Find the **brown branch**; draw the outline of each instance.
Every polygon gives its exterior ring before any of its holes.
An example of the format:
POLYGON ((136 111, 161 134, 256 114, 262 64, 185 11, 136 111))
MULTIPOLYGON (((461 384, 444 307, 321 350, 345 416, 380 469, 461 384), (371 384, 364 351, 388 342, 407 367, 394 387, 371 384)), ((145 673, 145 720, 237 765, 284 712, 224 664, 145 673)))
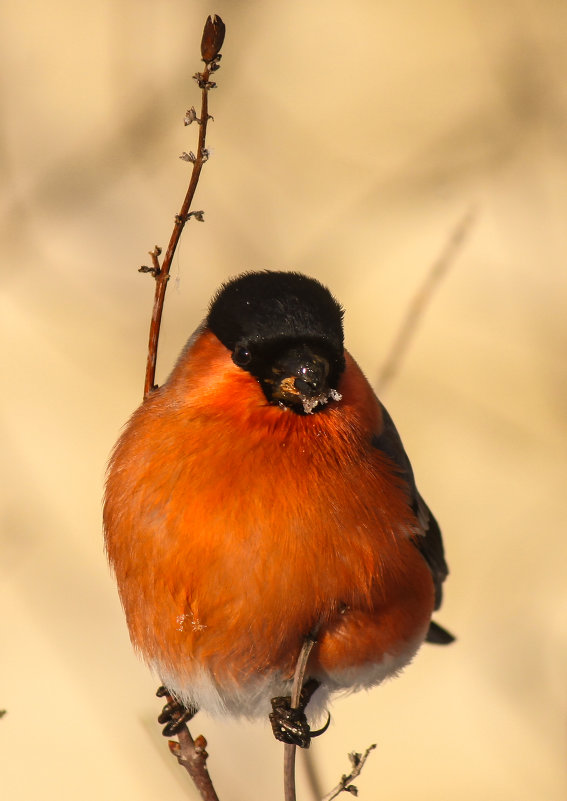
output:
MULTIPOLYGON (((296 664, 293 681, 291 697, 291 709, 299 708, 306 670, 310 654, 317 640, 319 627, 316 627, 305 639, 296 664)), ((358 795, 358 790, 352 783, 360 774, 371 751, 376 748, 376 744, 371 744, 363 754, 355 752, 349 754, 352 769, 349 774, 343 774, 339 783, 320 801, 331 801, 342 792, 347 792, 353 795, 358 795)), ((296 801, 295 765, 296 745, 285 743, 284 748, 284 801, 296 801)))
MULTIPOLYGON (((142 266, 139 271, 152 274, 156 282, 149 338, 144 390, 144 400, 154 389, 158 343, 165 295, 171 266, 176 249, 186 222, 193 216, 198 220, 203 221, 203 211, 190 211, 202 168, 209 155, 205 146, 208 120, 208 92, 217 85, 209 78, 220 66, 220 50, 224 41, 225 27, 220 17, 214 15, 208 17, 204 27, 201 45, 201 54, 205 69, 194 76, 201 90, 201 117, 198 118, 194 108, 187 111, 184 120, 185 126, 197 121, 199 128, 197 154, 183 154, 181 158, 193 164, 188 188, 179 213, 175 216, 174 226, 164 258, 160 265, 161 248, 157 244, 150 253, 152 267, 142 266)), ((174 710, 172 720, 177 723, 176 733, 178 741, 168 741, 169 749, 190 775, 203 801, 219 801, 208 772, 206 762, 208 757, 205 738, 201 735, 194 741, 184 721, 190 716, 187 710, 185 718, 182 711, 174 710)), ((157 694, 166 696, 168 706, 175 706, 175 700, 161 687, 157 694)))
POLYGON ((193 164, 188 188, 180 210, 175 218, 173 230, 161 266, 159 260, 161 249, 157 247, 150 254, 152 258, 152 268, 142 267, 139 271, 152 273, 156 281, 153 309, 150 328, 144 390, 144 400, 155 387, 155 378, 158 344, 164 301, 171 265, 181 234, 188 219, 193 216, 202 221, 202 212, 189 212, 193 200, 203 165, 207 160, 209 155, 205 146, 208 121, 210 117, 208 110, 208 92, 217 85, 209 78, 220 66, 220 52, 224 39, 225 27, 219 15, 209 16, 205 24, 201 45, 201 53, 205 66, 204 70, 193 76, 201 89, 201 117, 197 117, 194 109, 190 109, 186 114, 184 122, 187 125, 194 121, 199 125, 197 153, 182 154, 181 158, 193 164))
POLYGON ((186 769, 200 794, 203 801, 219 801, 206 766, 206 761, 208 757, 206 750, 207 743, 205 738, 200 734, 194 741, 187 726, 183 726, 177 734, 178 742, 172 740, 168 742, 171 753, 176 757, 179 763, 186 769))
POLYGON ((187 721, 191 720, 197 710, 183 705, 172 696, 165 686, 159 686, 156 695, 161 698, 165 698, 166 703, 158 719, 159 724, 165 724, 163 732, 165 736, 176 735, 179 741, 169 740, 168 744, 170 751, 187 771, 194 783, 203 801, 219 801, 207 768, 206 761, 208 757, 206 750, 207 742, 201 734, 194 741, 187 726, 187 721))
MULTIPOLYGON (((304 642, 297 661, 293 681, 291 699, 291 709, 299 709, 301 692, 302 691, 306 668, 311 651, 315 644, 317 635, 314 630, 306 638, 304 642)), ((284 801, 296 801, 295 768, 296 746, 292 744, 285 743, 284 746, 284 801)))
POLYGON ((348 755, 352 766, 351 774, 343 775, 339 783, 326 795, 320 801, 331 801, 337 797, 342 792, 347 792, 355 796, 358 794, 358 790, 351 782, 359 776, 371 751, 376 748, 376 744, 371 744, 363 754, 354 752, 348 755))
POLYGON ((380 395, 396 374, 416 332, 423 316, 432 299, 434 293, 443 278, 449 270, 462 249, 476 216, 476 209, 470 209, 457 224, 443 250, 429 270, 422 285, 418 290, 407 309, 404 319, 380 373, 376 385, 376 392, 380 395))

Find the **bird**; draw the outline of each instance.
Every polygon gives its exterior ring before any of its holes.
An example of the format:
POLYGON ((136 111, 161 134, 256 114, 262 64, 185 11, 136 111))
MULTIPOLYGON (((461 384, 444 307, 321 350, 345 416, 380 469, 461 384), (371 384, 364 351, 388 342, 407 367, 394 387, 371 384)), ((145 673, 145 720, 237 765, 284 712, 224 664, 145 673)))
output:
POLYGON ((448 645, 455 637, 431 618, 441 605, 443 584, 448 574, 439 525, 417 489, 412 467, 391 416, 344 345, 343 308, 323 283, 296 271, 247 271, 224 283, 212 298, 206 317, 187 342, 166 382, 151 392, 127 423, 112 453, 107 474, 104 503, 105 549, 116 580, 132 644, 162 683, 158 694, 169 698, 160 719, 169 735, 198 711, 253 719, 268 715, 276 738, 308 748, 313 733, 307 720, 323 712, 334 694, 368 689, 399 673, 413 658, 424 641, 448 645), (291 720, 289 697, 298 656, 307 637, 314 641, 307 665, 301 703, 291 720))

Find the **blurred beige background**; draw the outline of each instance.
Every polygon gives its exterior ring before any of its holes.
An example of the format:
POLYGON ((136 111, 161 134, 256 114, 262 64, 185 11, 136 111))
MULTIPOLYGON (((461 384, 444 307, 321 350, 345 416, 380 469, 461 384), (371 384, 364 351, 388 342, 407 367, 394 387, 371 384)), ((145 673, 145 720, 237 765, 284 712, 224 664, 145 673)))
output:
MULTIPOLYGON (((430 306, 401 370, 383 396, 405 440, 423 493, 442 523, 451 571, 440 621, 460 637, 451 649, 425 648, 401 678, 373 691, 335 702, 331 731, 311 749, 323 788, 329 789, 348 766, 346 752, 379 743, 358 784, 361 799, 496 801, 566 801, 567 619, 565 522, 567 285, 567 4, 558 0, 401 0, 223 2, 135 0, 3 2, 0 28, 2 212, 1 347, 3 367, 2 417, 1 690, 0 752, 2 796, 13 801, 44 799, 185 799, 197 797, 168 751, 157 724, 156 682, 134 656, 102 549, 100 513, 105 460, 125 420, 141 399, 153 281, 135 272, 155 243, 165 245, 189 175, 178 154, 195 147, 197 130, 182 127, 183 111, 200 99, 193 80, 205 15, 217 10, 228 24, 219 87, 211 96, 210 159, 195 200, 207 221, 187 228, 173 266, 157 376, 162 381, 220 281, 246 268, 297 268, 327 282, 346 308, 347 345, 375 381, 414 294, 467 210, 476 209, 475 222, 430 306)), ((200 715, 192 730, 209 738, 210 768, 223 801, 281 798, 281 748, 263 724, 212 721, 200 715)), ((299 764, 301 801, 310 798, 299 764)))

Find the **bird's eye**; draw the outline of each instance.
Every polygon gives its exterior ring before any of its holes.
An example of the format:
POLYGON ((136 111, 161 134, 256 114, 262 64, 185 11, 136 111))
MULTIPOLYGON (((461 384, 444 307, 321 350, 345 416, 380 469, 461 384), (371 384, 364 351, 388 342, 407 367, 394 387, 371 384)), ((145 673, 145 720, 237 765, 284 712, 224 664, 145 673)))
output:
POLYGON ((232 358, 235 364, 242 367, 249 365, 252 359, 252 355, 250 351, 245 347, 240 345, 235 347, 234 352, 233 350, 232 358))

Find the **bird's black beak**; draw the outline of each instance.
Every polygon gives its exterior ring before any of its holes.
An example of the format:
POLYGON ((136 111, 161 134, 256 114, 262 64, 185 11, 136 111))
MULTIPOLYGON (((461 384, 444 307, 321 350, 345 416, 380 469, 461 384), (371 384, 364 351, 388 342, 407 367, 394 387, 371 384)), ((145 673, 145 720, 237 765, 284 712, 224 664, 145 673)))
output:
POLYGON ((330 368, 328 360, 320 354, 316 353, 308 346, 304 345, 291 348, 275 361, 272 367, 272 375, 270 380, 272 400, 307 414, 313 413, 317 407, 325 404, 331 399, 336 400, 340 399, 339 393, 333 388, 329 387, 328 380, 330 368))

